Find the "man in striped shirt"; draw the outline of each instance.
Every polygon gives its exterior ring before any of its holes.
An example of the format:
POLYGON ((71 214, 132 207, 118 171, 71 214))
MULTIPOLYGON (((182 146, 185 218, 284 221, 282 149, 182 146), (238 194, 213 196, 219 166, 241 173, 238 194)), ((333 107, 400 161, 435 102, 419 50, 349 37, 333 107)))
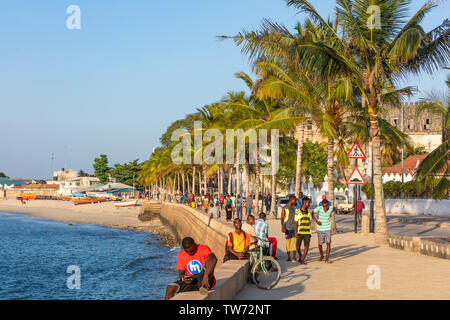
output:
POLYGON ((329 263, 333 262, 329 260, 329 257, 331 249, 331 221, 334 208, 330 206, 328 201, 323 201, 321 206, 314 209, 314 213, 318 216, 318 225, 317 229, 319 250, 320 254, 320 261, 322 261, 324 256, 323 254, 322 245, 326 242, 327 247, 325 263, 329 263))
POLYGON ((306 265, 306 257, 308 253, 311 236, 311 222, 312 218, 318 225, 319 222, 312 214, 309 209, 311 202, 310 198, 304 197, 302 200, 302 205, 300 209, 298 209, 295 218, 295 225, 297 232, 297 251, 299 255, 299 263, 306 265), (302 256, 301 249, 301 243, 304 242, 304 251, 302 256))

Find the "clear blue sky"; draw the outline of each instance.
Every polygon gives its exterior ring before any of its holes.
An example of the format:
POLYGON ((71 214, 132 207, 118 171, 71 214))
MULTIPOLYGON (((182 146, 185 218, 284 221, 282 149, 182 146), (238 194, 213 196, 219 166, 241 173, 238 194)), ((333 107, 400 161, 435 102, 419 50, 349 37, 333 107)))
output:
MULTIPOLYGON (((169 124, 200 107, 220 99, 228 90, 244 90, 244 85, 232 75, 239 71, 250 72, 247 59, 231 41, 217 41, 216 36, 221 34, 232 35, 244 29, 255 29, 265 17, 292 27, 303 18, 295 9, 286 7, 284 0, 177 0, 173 1, 153 0, 40 0, 3 0, 0 5, 0 129, 0 170, 14 178, 50 178, 50 153, 55 152, 55 169, 64 167, 64 146, 68 145, 68 167, 92 172, 92 160, 100 154, 107 154, 111 164, 139 159, 147 159, 162 133, 169 124), (73 3, 81 8, 81 30, 67 30, 66 25, 66 8, 73 3)), ((445 71, 432 77, 410 78, 406 84, 418 85, 421 90, 444 89, 445 71)), ((442 4, 423 22, 428 30, 447 18, 450 7, 447 0, 441 0, 442 4)), ((319 11, 327 17, 332 12, 334 1, 313 0, 319 11)), ((413 0, 413 10, 418 8, 427 0, 413 0)))

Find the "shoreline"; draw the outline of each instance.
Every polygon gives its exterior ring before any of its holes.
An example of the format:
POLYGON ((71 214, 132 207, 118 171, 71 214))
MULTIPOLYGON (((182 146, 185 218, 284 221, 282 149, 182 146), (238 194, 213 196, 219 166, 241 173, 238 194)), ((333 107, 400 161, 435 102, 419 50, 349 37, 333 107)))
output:
POLYGON ((19 200, 0 200, 0 212, 20 213, 39 218, 44 218, 59 222, 89 224, 100 225, 105 227, 139 231, 151 233, 155 234, 162 245, 169 246, 179 246, 176 238, 169 228, 165 227, 159 218, 147 221, 140 221, 139 216, 141 207, 125 208, 115 208, 113 202, 109 202, 96 204, 87 204, 76 206, 69 201, 49 200, 32 200, 23 206, 19 200))

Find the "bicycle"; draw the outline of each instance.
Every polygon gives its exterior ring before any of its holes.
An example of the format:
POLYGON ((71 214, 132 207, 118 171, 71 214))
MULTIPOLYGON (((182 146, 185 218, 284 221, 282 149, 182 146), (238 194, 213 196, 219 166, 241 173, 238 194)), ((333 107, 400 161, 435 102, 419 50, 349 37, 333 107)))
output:
MULTIPOLYGON (((273 257, 264 255, 263 247, 259 245, 256 245, 256 250, 251 253, 250 260, 252 281, 258 288, 267 290, 271 289, 277 285, 280 279, 281 275, 281 268, 277 260, 276 261, 273 257)), ((259 237, 258 240, 263 241, 259 237)))

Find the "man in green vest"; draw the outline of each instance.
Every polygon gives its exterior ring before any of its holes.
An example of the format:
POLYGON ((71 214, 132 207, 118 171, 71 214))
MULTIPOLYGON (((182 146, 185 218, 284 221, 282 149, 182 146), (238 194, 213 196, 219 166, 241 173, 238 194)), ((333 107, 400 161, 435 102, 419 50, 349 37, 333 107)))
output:
POLYGON ((298 256, 299 254, 299 263, 306 265, 306 257, 308 253, 311 236, 311 221, 313 218, 316 223, 318 222, 309 209, 311 202, 310 198, 304 197, 303 199, 301 208, 296 210, 295 223, 295 227, 297 231, 297 243, 296 241, 298 256), (301 245, 304 241, 304 251, 302 256, 301 249, 301 245))

